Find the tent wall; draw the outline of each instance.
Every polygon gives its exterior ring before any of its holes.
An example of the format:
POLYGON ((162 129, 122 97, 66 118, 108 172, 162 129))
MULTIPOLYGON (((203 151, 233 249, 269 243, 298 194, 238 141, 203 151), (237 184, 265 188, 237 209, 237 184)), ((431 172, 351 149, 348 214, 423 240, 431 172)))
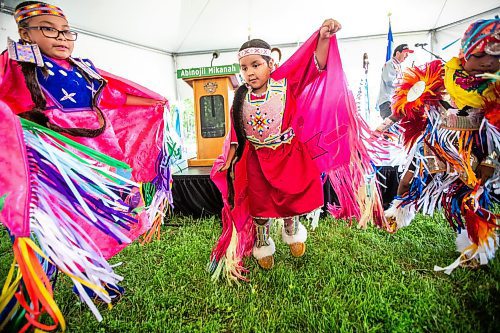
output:
MULTIPOLYGON (((362 66, 363 55, 366 51, 369 60, 368 83, 369 99, 370 103, 370 116, 371 124, 380 119, 376 107, 381 78, 382 68, 385 62, 387 42, 386 36, 374 38, 364 38, 340 41, 339 45, 342 63, 350 87, 355 97, 358 92, 360 81, 364 74, 362 66)), ((393 48, 400 44, 407 43, 409 48, 415 50, 406 60, 402 65, 403 68, 424 63, 430 60, 430 55, 420 49, 414 47, 415 43, 428 43, 430 35, 427 33, 414 33, 394 36, 393 48)))
MULTIPOLYGON (((355 96, 361 79, 365 75, 362 66, 363 53, 367 52, 370 61, 368 78, 370 103, 371 112, 376 116, 375 105, 379 90, 381 70, 385 60, 387 41, 386 36, 381 36, 377 37, 349 39, 340 40, 339 45, 343 66, 347 79, 355 96)), ((394 36, 394 47, 402 43, 406 43, 416 51, 405 61, 405 65, 420 64, 424 63, 430 60, 431 56, 427 53, 419 49, 414 48, 414 43, 430 43, 430 34, 426 33, 416 33, 412 34, 403 34, 394 36)), ((177 68, 186 68, 210 66, 210 62, 212 58, 212 54, 208 54, 177 56, 176 59, 177 68)), ((214 60, 214 65, 220 65, 229 64, 237 62, 236 55, 236 51, 220 53, 220 57, 214 60)), ((177 78, 178 95, 180 99, 192 98, 192 89, 185 83, 181 80, 177 78)), ((296 47, 281 48, 283 55, 282 63, 296 50, 296 47)), ((258 37, 265 39, 265 36, 258 37)))
MULTIPOLYGON (((364 75, 362 67, 362 61, 363 53, 368 53, 370 63, 368 77, 370 104, 370 123, 375 125, 381 121, 375 108, 379 90, 381 70, 384 63, 387 43, 386 35, 373 37, 341 39, 339 45, 343 66, 349 85, 355 96, 358 92, 360 80, 364 75)), ((445 50, 441 48, 461 37, 470 23, 479 19, 491 19, 495 13, 493 9, 486 14, 476 15, 472 18, 448 25, 431 32, 395 34, 393 47, 406 42, 415 52, 404 62, 403 67, 423 64, 436 58, 420 48, 415 47, 415 43, 427 43, 426 49, 430 50, 441 57, 446 61, 459 54, 460 40, 445 50)), ((177 68, 184 68, 210 66, 211 53, 194 55, 176 55, 177 68)), ((178 79, 176 83, 179 99, 191 98, 192 90, 187 84, 178 79)), ((220 58, 213 60, 216 65, 228 64, 236 62, 236 51, 221 53, 220 58)), ((296 47, 281 48, 284 61, 295 51, 296 47)), ((265 40, 265 36, 254 36, 265 40)), ((397 32, 397 27, 393 26, 393 30, 397 32)))
MULTIPOLYGON (((458 55, 460 47, 460 41, 457 42, 443 51, 442 48, 451 43, 457 39, 462 37, 464 33, 467 28, 471 23, 480 19, 491 19, 495 16, 495 11, 490 11, 488 15, 477 15, 472 19, 464 20, 457 24, 451 24, 442 28, 435 32, 433 39, 434 50, 436 54, 440 55, 443 59, 447 60, 454 56, 458 55)), ((497 11, 496 14, 499 15, 500 11, 497 11)))
MULTIPOLYGON (((73 56, 78 57, 89 58, 97 67, 136 82, 160 94, 165 96, 171 100, 175 99, 175 70, 172 56, 149 50, 123 44, 87 35, 80 33, 76 42, 73 56)), ((7 37, 17 40, 19 38, 16 25, 12 16, 4 13, 0 13, 0 48, 5 50, 7 37)))

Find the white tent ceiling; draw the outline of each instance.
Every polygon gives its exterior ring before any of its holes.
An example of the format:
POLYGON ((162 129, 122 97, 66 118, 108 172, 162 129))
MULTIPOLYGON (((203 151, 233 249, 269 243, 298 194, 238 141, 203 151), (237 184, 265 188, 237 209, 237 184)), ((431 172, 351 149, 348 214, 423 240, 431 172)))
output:
MULTIPOLYGON (((388 26, 387 13, 391 12, 392 29, 394 33, 428 31, 472 16, 499 8, 499 0, 341 0, 145 0, 139 1, 117 0, 48 0, 47 2, 60 6, 65 12, 74 27, 89 33, 171 53, 181 53, 236 48, 247 39, 249 34, 254 38, 262 38, 274 45, 294 43, 302 41, 318 28, 325 18, 333 17, 342 23, 343 28, 338 37, 343 38, 386 34, 388 26)), ((4 9, 12 8, 21 1, 7 0, 2 2, 4 9)))

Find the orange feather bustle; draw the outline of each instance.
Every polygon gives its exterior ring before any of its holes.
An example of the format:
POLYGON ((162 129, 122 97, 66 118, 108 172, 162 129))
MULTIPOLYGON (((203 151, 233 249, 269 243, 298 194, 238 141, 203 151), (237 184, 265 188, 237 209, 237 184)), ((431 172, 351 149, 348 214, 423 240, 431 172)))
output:
POLYGON ((401 119, 400 124, 404 129, 403 140, 406 147, 412 146, 420 134, 424 131, 427 121, 427 117, 425 113, 426 108, 433 106, 437 106, 442 96, 444 85, 443 77, 444 73, 444 68, 441 61, 437 60, 418 67, 409 68, 403 75, 402 82, 396 89, 393 97, 392 104, 393 115, 401 119), (422 94, 414 101, 408 101, 407 97, 411 88, 419 81, 425 82, 425 88, 422 94))

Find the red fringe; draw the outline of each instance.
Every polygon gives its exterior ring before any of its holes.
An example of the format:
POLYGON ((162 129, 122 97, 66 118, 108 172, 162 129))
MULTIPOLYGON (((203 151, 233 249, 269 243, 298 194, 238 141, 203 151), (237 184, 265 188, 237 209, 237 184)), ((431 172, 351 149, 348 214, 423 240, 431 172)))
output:
POLYGON ((500 106, 499 102, 500 98, 500 86, 499 82, 496 82, 493 89, 494 94, 494 98, 490 99, 485 99, 484 114, 485 118, 487 119, 490 124, 500 129, 500 106))
POLYGON ((479 246, 486 242, 490 236, 494 233, 495 228, 500 228, 500 226, 496 222, 499 216, 481 207, 476 210, 474 207, 475 205, 475 200, 473 196, 479 186, 478 184, 476 188, 468 197, 464 198, 461 209, 465 218, 467 229, 469 239, 475 244, 479 246))

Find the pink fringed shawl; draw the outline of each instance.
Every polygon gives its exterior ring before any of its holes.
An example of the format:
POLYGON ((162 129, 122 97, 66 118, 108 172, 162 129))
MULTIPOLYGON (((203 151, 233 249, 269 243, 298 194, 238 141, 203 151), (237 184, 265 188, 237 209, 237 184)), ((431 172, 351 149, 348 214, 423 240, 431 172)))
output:
POLYGON ((123 161, 131 166, 133 179, 139 182, 151 181, 156 175, 155 163, 160 152, 163 138, 163 114, 165 106, 168 110, 168 102, 164 97, 133 82, 101 70, 98 71, 108 82, 107 90, 101 99, 101 103, 107 116, 110 121, 118 143, 123 153, 123 161), (152 99, 158 101, 158 104, 153 106, 141 106, 113 105, 112 98, 113 93, 123 94, 152 99))
POLYGON ((0 99, 0 130, 2 134, 0 137, 0 168, 1 172, 0 177, 0 182, 1 188, 0 193, 3 209, 0 209, 0 215, 1 221, 9 230, 12 235, 18 237, 29 237, 30 233, 29 218, 29 204, 31 200, 28 163, 26 155, 26 150, 23 138, 23 131, 19 122, 18 117, 11 113, 7 106, 0 99))
MULTIPOLYGON (((132 166, 133 181, 142 182, 152 181, 156 174, 155 163, 160 152, 162 141, 163 117, 164 106, 167 102, 164 97, 130 81, 103 71, 98 71, 108 82, 99 103, 108 121, 107 129, 102 135, 95 138, 70 138, 73 140, 124 162, 132 166), (126 95, 137 96, 157 100, 159 104, 152 106, 125 106, 126 95)), ((13 236, 26 237, 30 234, 29 218, 28 214, 31 192, 29 182, 28 169, 22 131, 17 117, 13 115, 32 109, 33 103, 18 62, 9 59, 6 51, 0 57, 0 102, 2 137, 0 141, 3 147, 0 157, 1 174, 0 179, 1 189, 0 198, 5 194, 1 222, 6 225, 13 236)), ((99 235, 95 240, 105 257, 109 258, 124 248, 126 244, 120 244, 104 234, 97 231, 99 235)), ((132 228, 127 235, 133 240, 146 230, 132 228)))
MULTIPOLYGON (((99 69, 99 74, 103 76, 108 82, 99 100, 99 105, 103 111, 109 123, 104 133, 95 138, 70 137, 75 141, 129 164, 133 169, 132 173, 134 181, 143 182, 152 181, 156 174, 155 162, 160 152, 162 142, 163 114, 164 106, 167 102, 164 97, 133 82, 106 72, 99 69), (150 106, 131 106, 125 105, 127 95, 149 98, 158 101, 158 105, 150 106)), ((9 59, 7 52, 3 52, 0 56, 0 100, 10 107, 13 112, 17 114, 33 109, 33 103, 19 64, 15 61, 9 59)), ((65 113, 55 109, 47 111, 47 115, 50 119, 54 113, 57 117, 58 126, 67 127, 75 126, 74 117, 80 126, 91 128, 97 128, 93 117, 89 120, 79 119, 77 113, 65 118, 65 113)))
MULTIPOLYGON (((33 109, 33 104, 19 65, 4 53, 0 57, 0 148, 0 222, 7 227, 12 237, 15 261, 11 268, 19 267, 24 285, 37 286, 22 293, 18 291, 20 281, 16 278, 14 282, 8 276, 5 288, 9 293, 2 293, 2 301, 12 304, 10 300, 23 295, 24 302, 19 301, 30 321, 25 327, 32 325, 39 328, 38 318, 46 311, 57 327, 59 322, 63 331, 65 323, 55 302, 48 278, 42 268, 38 254, 47 258, 63 272, 71 277, 82 298, 89 306, 98 319, 102 318, 82 285, 92 289, 103 301, 111 303, 110 297, 102 287, 104 283, 116 284, 122 279, 106 261, 147 230, 150 225, 145 211, 139 214, 129 214, 130 207, 122 202, 117 192, 128 193, 129 187, 138 184, 124 180, 129 186, 120 184, 116 179, 117 175, 104 168, 96 170, 96 166, 104 164, 114 168, 129 168, 123 161, 133 166, 133 179, 141 182, 152 181, 156 174, 155 163, 160 153, 162 142, 163 111, 166 100, 161 96, 131 82, 103 72, 108 84, 100 100, 108 125, 104 133, 95 138, 76 138, 72 141, 45 128, 29 122, 22 124, 31 128, 24 131, 16 114, 33 109), (153 106, 125 106, 127 95, 149 98, 160 102, 153 106), (116 160, 92 151, 88 147, 98 150, 104 154, 112 153, 116 160), (79 146, 73 141, 77 141, 86 147, 79 146), (28 271, 22 267, 35 267, 28 271), (75 150, 80 150, 81 155, 75 154, 75 150)), ((82 114, 73 117, 60 113, 58 119, 64 127, 71 127, 73 121, 81 122, 85 128, 95 128, 94 118, 82 114)), ((49 117, 57 110, 52 108, 47 112, 49 117)))

